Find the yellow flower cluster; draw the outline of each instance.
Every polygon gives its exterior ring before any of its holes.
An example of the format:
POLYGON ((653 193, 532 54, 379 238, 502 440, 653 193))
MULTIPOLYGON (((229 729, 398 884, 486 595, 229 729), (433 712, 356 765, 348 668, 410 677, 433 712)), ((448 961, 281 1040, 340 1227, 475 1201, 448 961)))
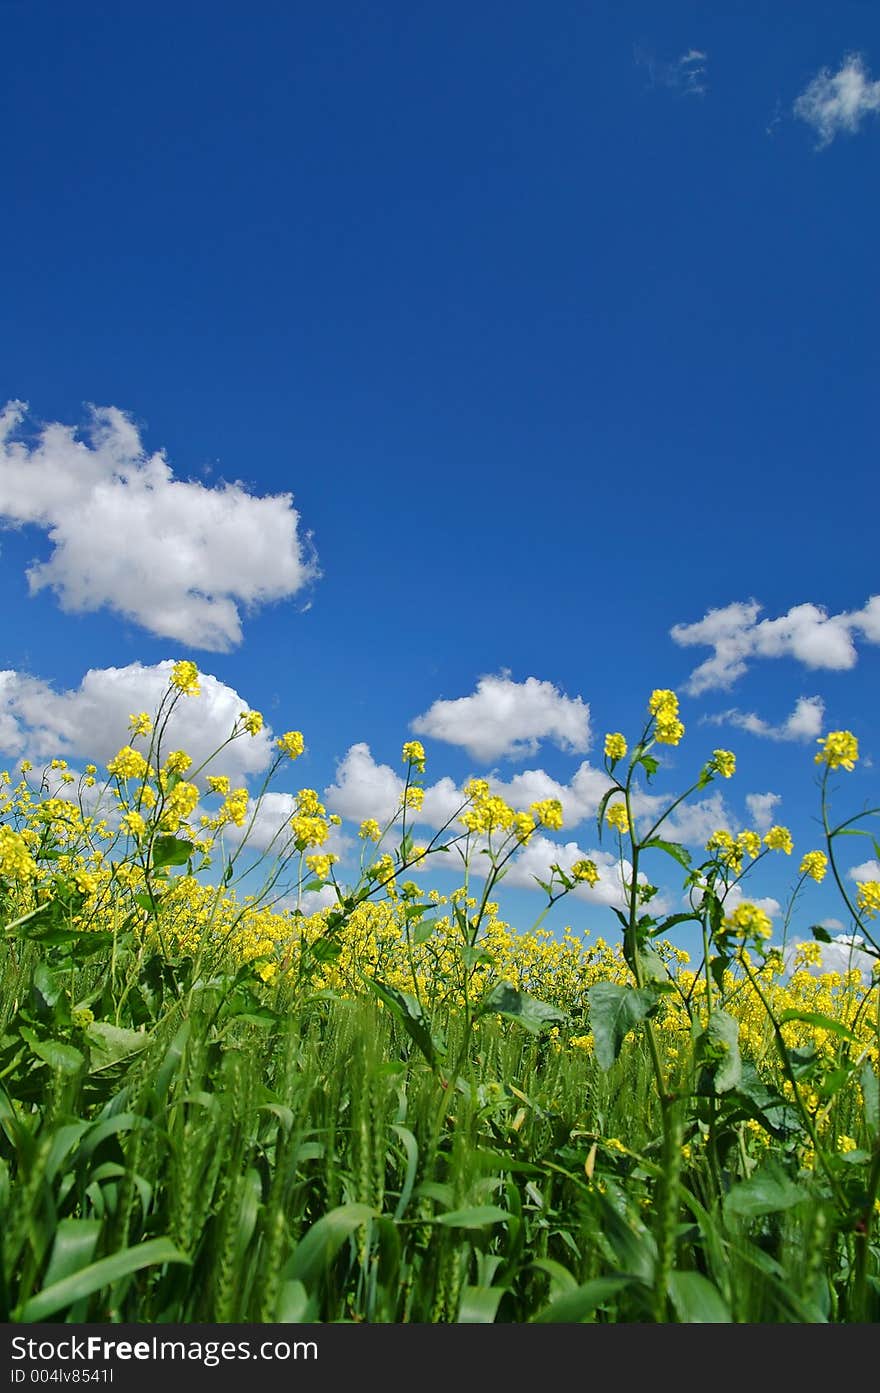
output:
POLYGON ((828 860, 826 854, 819 850, 815 850, 805 854, 800 864, 799 870, 800 874, 811 878, 817 883, 821 883, 827 873, 828 860))
POLYGON ((720 775, 725 778, 729 778, 734 775, 736 767, 736 761, 734 753, 730 751, 722 749, 717 749, 713 751, 713 763, 715 768, 720 775))
POLYGON ((776 825, 770 828, 764 838, 764 844, 771 850, 780 850, 787 854, 791 854, 793 847, 793 841, 790 831, 784 827, 776 825))
POLYGON ((880 910, 880 881, 857 882, 857 906, 860 912, 868 918, 873 918, 880 910))
POLYGON ((619 733, 610 733, 605 735, 604 748, 605 758, 613 764, 624 758, 627 753, 627 743, 623 735, 619 733))
POLYGON ((685 728, 679 717, 679 707, 677 695, 669 689, 654 689, 649 702, 649 712, 655 718, 654 737, 657 742, 662 744, 677 745, 685 733, 685 728))
POLYGON ((626 805, 620 801, 608 806, 606 810, 606 820, 609 825, 617 830, 621 835, 625 835, 629 832, 630 828, 626 805))
POLYGON ((858 758, 858 743, 856 737, 849 731, 831 731, 826 737, 821 738, 816 742, 822 747, 815 757, 816 764, 824 763, 831 769, 842 768, 851 771, 858 758))
POLYGON ((142 778, 148 773, 148 764, 143 755, 129 746, 124 746, 107 765, 108 772, 119 779, 142 778))
POLYGON ((404 763, 411 764, 419 773, 424 773, 425 769, 426 756, 422 743, 416 740, 404 742, 402 750, 402 758, 404 763))
POLYGON ((288 731, 276 740, 276 747, 293 760, 301 756, 304 750, 304 739, 302 733, 298 731, 288 731))
POLYGON ((170 681, 170 685, 185 695, 197 696, 200 694, 199 673, 195 663, 187 660, 180 660, 173 665, 170 681))

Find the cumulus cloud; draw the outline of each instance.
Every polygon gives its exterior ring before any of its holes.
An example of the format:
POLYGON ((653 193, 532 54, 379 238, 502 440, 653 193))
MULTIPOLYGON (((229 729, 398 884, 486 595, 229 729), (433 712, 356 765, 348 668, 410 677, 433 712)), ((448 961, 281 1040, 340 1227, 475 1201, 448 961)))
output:
MULTIPOLYGON (((823 608, 810 603, 794 606, 780 618, 757 620, 762 606, 754 600, 734 603, 722 608, 709 610, 702 620, 689 624, 676 624, 670 631, 672 639, 681 646, 702 646, 712 648, 714 653, 692 672, 687 684, 688 693, 697 696, 710 689, 727 689, 746 672, 753 659, 791 657, 811 669, 848 670, 856 664, 858 655, 852 636, 859 633, 867 643, 880 644, 880 598, 873 595, 861 610, 829 616, 823 608)), ((799 716, 800 728, 812 719, 810 711, 802 709, 799 716)))
MULTIPOLYGON (((148 667, 136 662, 121 668, 89 669, 78 687, 57 693, 49 682, 12 670, 0 672, 0 752, 15 759, 28 758, 38 766, 55 757, 97 764, 100 770, 122 746, 130 742, 129 714, 144 710, 153 715, 168 684, 174 661, 169 659, 148 667)), ((199 697, 181 696, 172 713, 159 757, 176 748, 185 749, 197 766, 228 738, 240 712, 251 708, 236 691, 209 674, 202 673, 199 697)), ((272 759, 271 732, 266 726, 256 737, 244 736, 225 749, 209 772, 227 774, 235 786, 265 769, 272 759)))
MULTIPOLYGON (((506 887, 519 887, 539 891, 538 878, 549 884, 553 863, 568 873, 577 861, 591 858, 599 872, 599 879, 592 888, 584 881, 571 892, 573 896, 590 904, 607 906, 623 909, 627 903, 625 883, 632 873, 631 864, 624 860, 622 864, 616 855, 602 850, 583 850, 575 841, 559 843, 537 833, 509 863, 502 883, 506 887)), ((663 912, 664 908, 659 896, 651 901, 653 909, 663 912)), ((639 883, 647 883, 647 876, 639 872, 639 883)), ((481 872, 476 862, 473 869, 477 875, 481 872)))
MULTIPOLYGON (((864 981, 870 979, 876 957, 862 948, 864 941, 861 935, 843 934, 836 934, 831 943, 818 943, 821 958, 819 963, 807 965, 805 970, 816 976, 832 972, 843 974, 851 970, 859 971, 864 981)), ((814 941, 796 938, 786 947, 785 962, 788 971, 792 971, 798 948, 804 943, 814 941)))
POLYGON ((162 451, 147 455, 134 422, 115 407, 92 408, 85 440, 77 438, 77 429, 57 423, 45 425, 34 440, 17 439, 27 408, 23 402, 10 402, 0 414, 0 520, 5 527, 35 526, 45 530, 53 547, 49 559, 29 566, 27 573, 31 594, 50 588, 68 614, 111 609, 155 634, 206 650, 225 651, 242 641, 240 610, 291 597, 318 573, 307 542, 298 535, 299 516, 288 493, 257 498, 237 482, 209 488, 199 483, 176 479, 162 451))
POLYGON ((811 126, 818 136, 818 148, 825 148, 840 133, 856 134, 866 116, 880 114, 880 80, 871 81, 860 54, 851 54, 843 62, 837 72, 833 73, 827 68, 822 69, 795 101, 793 107, 794 115, 811 126))
POLYGON ((708 90, 707 71, 707 54, 700 49, 692 48, 674 60, 660 60, 650 49, 640 45, 634 50, 634 57, 637 65, 645 68, 649 75, 651 87, 660 87, 675 91, 682 95, 702 95, 708 90))
POLYGON ((752 734, 777 741, 809 741, 819 738, 823 727, 825 704, 820 696, 798 698, 793 710, 781 724, 773 725, 754 713, 744 713, 735 708, 702 718, 702 723, 717 725, 732 725, 752 734))
POLYGON ((429 710, 411 723, 412 732, 464 748, 472 758, 487 763, 499 757, 520 758, 535 754, 542 741, 549 740, 568 753, 585 752, 590 746, 590 707, 579 697, 572 699, 565 696, 550 682, 531 677, 521 684, 513 681, 507 672, 497 675, 481 677, 474 694, 456 699, 435 701, 429 710))
MULTIPOLYGON (((768 915, 771 920, 779 917, 782 913, 782 907, 779 901, 772 897, 758 897, 738 884, 734 884, 724 893, 722 901, 725 914, 729 914, 736 910, 744 901, 754 905, 768 915)), ((696 886, 693 890, 683 897, 683 903, 690 907, 692 894, 694 906, 699 906, 702 901, 703 894, 701 886, 696 886)))
MULTIPOLYGON (((346 819, 357 822, 372 818, 384 825, 398 809, 406 781, 388 765, 377 763, 373 757, 369 745, 359 741, 350 748, 337 765, 335 781, 326 788, 324 795, 328 808, 346 819)), ((451 778, 447 776, 426 788, 422 810, 409 814, 408 821, 437 828, 443 827, 461 808, 464 798, 451 778)))
POLYGON ((880 880, 880 862, 876 859, 870 859, 852 868, 847 873, 848 877, 855 882, 861 883, 880 880))
POLYGON ((756 829, 760 831, 767 831, 774 822, 776 806, 782 801, 781 795, 769 791, 765 793, 753 793, 746 795, 745 801, 752 821, 756 829))
POLYGON ((662 825, 657 834, 664 839, 683 843, 690 846, 704 846, 715 831, 724 829, 732 833, 737 830, 737 824, 724 802, 722 795, 717 792, 702 800, 682 804, 662 825))

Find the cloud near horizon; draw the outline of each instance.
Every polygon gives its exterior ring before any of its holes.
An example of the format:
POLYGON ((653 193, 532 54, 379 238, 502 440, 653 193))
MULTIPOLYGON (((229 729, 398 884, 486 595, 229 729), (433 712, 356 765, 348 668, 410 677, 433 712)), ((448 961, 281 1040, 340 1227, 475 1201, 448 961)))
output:
POLYGON ((32 525, 45 530, 53 548, 48 560, 33 563, 26 571, 31 594, 51 589, 65 614, 112 610, 156 635, 209 651, 227 651, 242 641, 240 606, 247 610, 292 596, 319 574, 308 543, 298 536, 299 516, 288 493, 257 498, 237 482, 209 488, 197 482, 177 480, 162 451, 146 455, 136 425, 117 407, 92 407, 86 442, 77 438, 77 429, 57 423, 45 424, 34 441, 16 439, 28 410, 25 403, 12 400, 0 413, 0 525, 8 529, 32 525))
POLYGON ((580 697, 568 698, 550 682, 531 677, 520 683, 513 681, 508 671, 496 675, 480 677, 474 694, 456 699, 435 701, 428 711, 411 722, 412 732, 463 748, 474 759, 487 764, 497 758, 522 758, 535 754, 543 741, 549 741, 567 753, 584 753, 591 744, 590 707, 580 697))

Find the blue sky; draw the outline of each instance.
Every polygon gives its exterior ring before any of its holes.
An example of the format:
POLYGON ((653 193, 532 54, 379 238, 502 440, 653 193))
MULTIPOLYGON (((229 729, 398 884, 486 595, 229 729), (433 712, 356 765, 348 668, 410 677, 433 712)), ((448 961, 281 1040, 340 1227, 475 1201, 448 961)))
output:
MULTIPOLYGON (((862 762, 839 782, 842 812, 871 800, 880 649, 876 560, 877 162, 880 146, 880 16, 869 2, 768 7, 749 2, 712 16, 702 4, 254 5, 71 5, 0 0, 8 64, 0 99, 5 183, 0 400, 29 403, 10 425, 0 467, 2 575, 0 754, 7 762, 58 736, 73 764, 114 734, 131 685, 124 673, 81 686, 86 673, 189 657, 280 730, 302 728, 309 746, 292 783, 340 790, 341 810, 355 807, 376 765, 400 770, 400 744, 437 701, 479 700, 453 711, 453 744, 426 733, 427 781, 540 771, 569 792, 573 817, 558 840, 597 847, 588 789, 607 729, 634 735, 653 687, 678 690, 687 731, 655 787, 677 793, 716 745, 737 751, 738 775, 719 789, 731 827, 755 826, 754 809, 793 828, 797 854, 761 866, 754 893, 784 901, 800 853, 816 845, 815 735, 845 726, 860 737, 862 762), (712 611, 735 658, 693 675, 715 649, 682 642, 712 611), (501 700, 517 713, 519 750, 479 736, 501 700)), ((523 928, 540 910, 541 894, 510 886, 501 903, 523 928)), ((571 899, 563 920, 608 932, 607 908, 571 899)), ((806 920, 842 914, 827 883, 805 905, 806 920)), ((855 842, 851 863, 869 859, 870 843, 855 842)))

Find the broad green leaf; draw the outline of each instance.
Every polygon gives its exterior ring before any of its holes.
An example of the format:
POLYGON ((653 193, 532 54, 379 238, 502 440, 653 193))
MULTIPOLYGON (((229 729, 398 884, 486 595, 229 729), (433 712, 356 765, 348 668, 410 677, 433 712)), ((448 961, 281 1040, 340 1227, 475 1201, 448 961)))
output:
POLYGON ((401 1124, 395 1123, 391 1128, 399 1137, 403 1145, 406 1156, 406 1170, 397 1205, 393 1216, 395 1221, 401 1220, 409 1203, 417 1175, 419 1151, 418 1144, 414 1135, 410 1129, 401 1124))
POLYGON ((810 925, 810 931, 814 939, 821 942, 828 943, 832 943, 832 936, 828 930, 823 926, 818 924, 810 925))
POLYGON ((477 1014, 481 1015, 497 1013, 516 1021, 532 1034, 537 1034, 543 1029, 562 1024, 567 1020, 565 1013, 520 991, 508 983, 498 983, 480 1003, 477 1014))
POLYGON ((20 1033, 30 1046, 33 1052, 53 1069, 63 1074, 74 1075, 85 1065, 85 1059, 81 1051, 68 1044, 54 1040, 40 1040, 33 1032, 22 1027, 20 1033))
POLYGON ((420 921, 413 931, 411 937, 414 945, 420 945, 426 942, 431 937, 438 922, 437 918, 420 921))
POLYGON ((478 1229, 501 1222, 509 1221, 511 1217, 509 1212, 497 1206, 486 1205, 463 1208, 435 1217, 433 1222, 447 1227, 469 1229, 478 1229))
POLYGON ((598 1308, 619 1292, 632 1284, 634 1279, 628 1276, 593 1279, 558 1297, 533 1318, 533 1323, 574 1323, 586 1321, 598 1308))
POLYGON ((58 1222, 51 1256, 44 1280, 44 1286, 49 1287, 87 1266, 91 1261, 103 1226, 99 1220, 87 1219, 63 1218, 58 1222))
POLYGON ((808 1191, 791 1180, 777 1163, 771 1160, 767 1162, 747 1179, 734 1185, 724 1199, 724 1214, 744 1217, 753 1217, 776 1212, 791 1208, 808 1198, 808 1191))
POLYGON ((282 1273, 283 1281, 300 1281, 307 1287, 330 1267, 343 1243, 360 1227, 379 1215, 377 1210, 364 1204, 350 1203, 338 1207, 323 1215, 307 1232, 298 1244, 282 1273))
POLYGON ((669 1294, 679 1320, 684 1323, 731 1323, 732 1317, 729 1308, 715 1285, 701 1274, 691 1271, 673 1271, 670 1275, 668 1285, 669 1294))
POLYGON ((691 857, 689 852, 682 846, 676 843, 668 841, 655 836, 643 844, 643 849, 653 848, 663 851, 675 860, 687 870, 691 865, 691 857))
POLYGON ((185 865, 189 859, 193 856, 195 849, 191 842, 172 835, 157 836, 153 843, 152 852, 153 868, 160 869, 166 866, 176 866, 185 865))
POLYGON ((703 1067, 700 1082, 701 1090, 721 1094, 737 1088, 742 1078, 742 1062, 739 1046, 739 1022, 725 1011, 716 1008, 712 1013, 705 1029, 699 1037, 697 1043, 697 1056, 703 1067))
POLYGON ((794 1009, 788 1009, 781 1012, 779 1019, 781 1023, 789 1021, 796 1021, 811 1025, 839 1036, 855 1044, 861 1044, 859 1037, 848 1027, 842 1022, 819 1013, 799 1011, 794 1009))
POLYGON ((104 1021, 94 1021, 86 1028, 86 1034, 90 1047, 90 1064, 91 1072, 99 1071, 146 1048, 151 1042, 151 1037, 148 1033, 125 1029, 104 1021))
POLYGON ((190 1259, 178 1250, 168 1237, 161 1237, 130 1247, 90 1265, 46 1287, 24 1305, 16 1316, 17 1320, 28 1323, 41 1322, 88 1296, 145 1267, 169 1263, 179 1263, 189 1265, 190 1259))
POLYGON ((656 1003, 655 994, 648 989, 639 989, 611 982, 599 982, 590 987, 587 993, 589 1004, 589 1021, 594 1037, 595 1059, 602 1069, 609 1069, 617 1058, 626 1035, 651 1013, 656 1003))
POLYGON ((871 1137, 876 1136, 878 1128, 878 1117, 880 1117, 880 1083, 875 1069, 870 1062, 866 1061, 863 1065, 859 1075, 863 1098, 863 1109, 866 1126, 871 1137))
POLYGON ((316 1322, 318 1318, 318 1309, 314 1299, 310 1297, 303 1283, 297 1279, 282 1283, 280 1288, 277 1309, 275 1318, 277 1322, 299 1324, 316 1322))
POLYGON ((499 1303, 506 1289, 499 1287, 468 1286, 463 1288, 459 1306, 458 1323, 468 1323, 485 1324, 494 1323, 499 1303))

